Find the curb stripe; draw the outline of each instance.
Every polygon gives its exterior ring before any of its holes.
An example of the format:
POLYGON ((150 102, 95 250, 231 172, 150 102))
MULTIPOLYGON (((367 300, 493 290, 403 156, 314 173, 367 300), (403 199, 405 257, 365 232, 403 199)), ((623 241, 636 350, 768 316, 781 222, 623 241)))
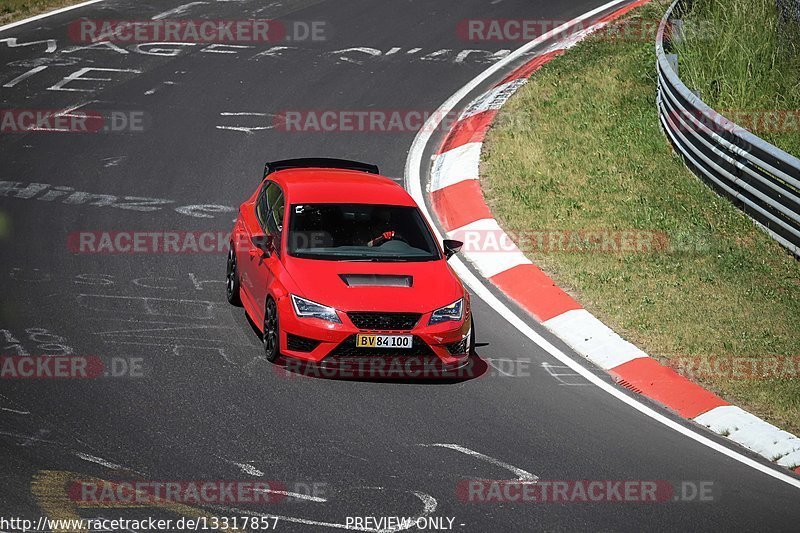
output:
POLYGON ((571 310, 582 309, 581 305, 556 285, 554 281, 536 266, 532 264, 522 264, 504 271, 491 277, 490 281, 519 305, 539 321, 543 322, 571 310))
POLYGON ((790 468, 797 467, 800 462, 800 439, 789 433, 735 406, 725 405, 711 410, 695 418, 695 421, 719 433, 725 434, 728 438, 766 457, 780 465, 790 468))
POLYGON ((477 142, 463 145, 434 157, 431 175, 430 192, 436 191, 455 184, 464 180, 477 180, 479 173, 479 163, 482 144, 477 142))
POLYGON ((497 110, 488 110, 473 115, 456 123, 447 136, 444 142, 436 154, 440 154, 470 143, 482 143, 489 128, 497 113, 497 110))
POLYGON ((526 264, 530 264, 530 260, 521 252, 495 252, 491 253, 480 253, 467 255, 467 259, 474 265, 485 278, 491 278, 512 268, 526 264))
POLYGON ((502 230, 494 218, 486 217, 470 223, 450 232, 448 236, 467 243, 467 249, 463 254, 485 277, 489 278, 507 270, 522 264, 531 264, 531 262, 502 230), (485 251, 481 250, 473 251, 469 250, 472 235, 497 235, 499 239, 497 249, 485 251))
POLYGON ((616 378, 624 386, 648 397, 666 406, 686 418, 694 418, 717 407, 729 405, 726 401, 695 383, 690 381, 670 368, 649 357, 632 360, 609 370, 610 374, 616 378))
POLYGON ((522 86, 527 83, 527 79, 516 79, 503 83, 499 84, 472 101, 460 115, 459 120, 464 120, 476 114, 490 110, 499 110, 513 94, 522 86))
POLYGON ((527 79, 537 71, 542 68, 545 64, 558 56, 563 54, 565 50, 563 49, 556 49, 538 56, 515 70, 499 83, 502 84, 521 78, 527 79))
POLYGON ((478 179, 469 179, 457 183, 440 190, 436 190, 431 193, 431 200, 434 209, 437 213, 440 222, 447 232, 457 229, 482 219, 492 219, 492 215, 483 198, 478 179))
POLYGON ((542 323, 550 330, 559 337, 577 352, 605 370, 617 367, 634 359, 641 358, 648 358, 647 354, 621 337, 585 309, 569 310, 542 323))

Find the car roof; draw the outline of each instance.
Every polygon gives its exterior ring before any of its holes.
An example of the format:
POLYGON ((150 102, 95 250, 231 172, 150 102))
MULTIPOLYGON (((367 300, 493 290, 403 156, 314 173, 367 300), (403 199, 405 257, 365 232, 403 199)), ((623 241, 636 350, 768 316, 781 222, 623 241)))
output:
POLYGON ((412 197, 399 185, 387 177, 353 170, 322 168, 302 168, 281 170, 268 175, 267 179, 274 181, 281 186, 288 204, 313 203, 348 203, 417 206, 412 197))

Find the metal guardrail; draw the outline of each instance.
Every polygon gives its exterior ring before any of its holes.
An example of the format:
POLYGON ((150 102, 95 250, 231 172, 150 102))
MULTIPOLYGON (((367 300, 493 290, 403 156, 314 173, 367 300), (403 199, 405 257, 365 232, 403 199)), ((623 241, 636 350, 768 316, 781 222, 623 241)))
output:
POLYGON ((659 26, 656 41, 658 84, 657 104, 660 122, 665 132, 690 169, 729 198, 767 231, 776 240, 800 257, 800 160, 770 144, 743 128, 726 119, 707 105, 680 80, 673 66, 674 56, 669 56, 673 15, 680 11, 683 0, 675 0, 665 14, 659 26))

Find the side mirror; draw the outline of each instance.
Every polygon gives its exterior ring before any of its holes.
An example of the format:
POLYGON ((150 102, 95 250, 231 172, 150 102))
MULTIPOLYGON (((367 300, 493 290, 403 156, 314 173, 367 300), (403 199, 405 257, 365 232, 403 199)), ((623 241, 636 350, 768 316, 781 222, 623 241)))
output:
POLYGON ((259 254, 263 257, 269 257, 274 250, 274 236, 265 234, 253 234, 251 238, 252 246, 250 250, 251 255, 259 254))
POLYGON ((443 241, 443 246, 445 253, 446 258, 448 259, 458 252, 462 247, 464 242, 454 240, 447 239, 443 241))

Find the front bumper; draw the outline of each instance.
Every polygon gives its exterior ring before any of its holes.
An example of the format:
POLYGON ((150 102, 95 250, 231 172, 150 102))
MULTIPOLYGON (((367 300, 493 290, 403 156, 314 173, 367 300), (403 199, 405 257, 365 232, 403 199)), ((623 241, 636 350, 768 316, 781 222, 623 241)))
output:
POLYGON ((314 318, 297 318, 289 298, 285 297, 278 302, 280 321, 280 350, 284 356, 305 362, 329 367, 361 361, 389 360, 411 365, 418 364, 435 365, 447 369, 456 369, 465 365, 469 360, 471 317, 470 308, 467 304, 462 320, 428 325, 431 313, 424 313, 411 329, 387 330, 359 329, 346 313, 338 312, 341 322, 337 324, 314 318), (411 349, 371 349, 355 347, 355 338, 358 333, 373 333, 391 335, 414 335, 411 349))

